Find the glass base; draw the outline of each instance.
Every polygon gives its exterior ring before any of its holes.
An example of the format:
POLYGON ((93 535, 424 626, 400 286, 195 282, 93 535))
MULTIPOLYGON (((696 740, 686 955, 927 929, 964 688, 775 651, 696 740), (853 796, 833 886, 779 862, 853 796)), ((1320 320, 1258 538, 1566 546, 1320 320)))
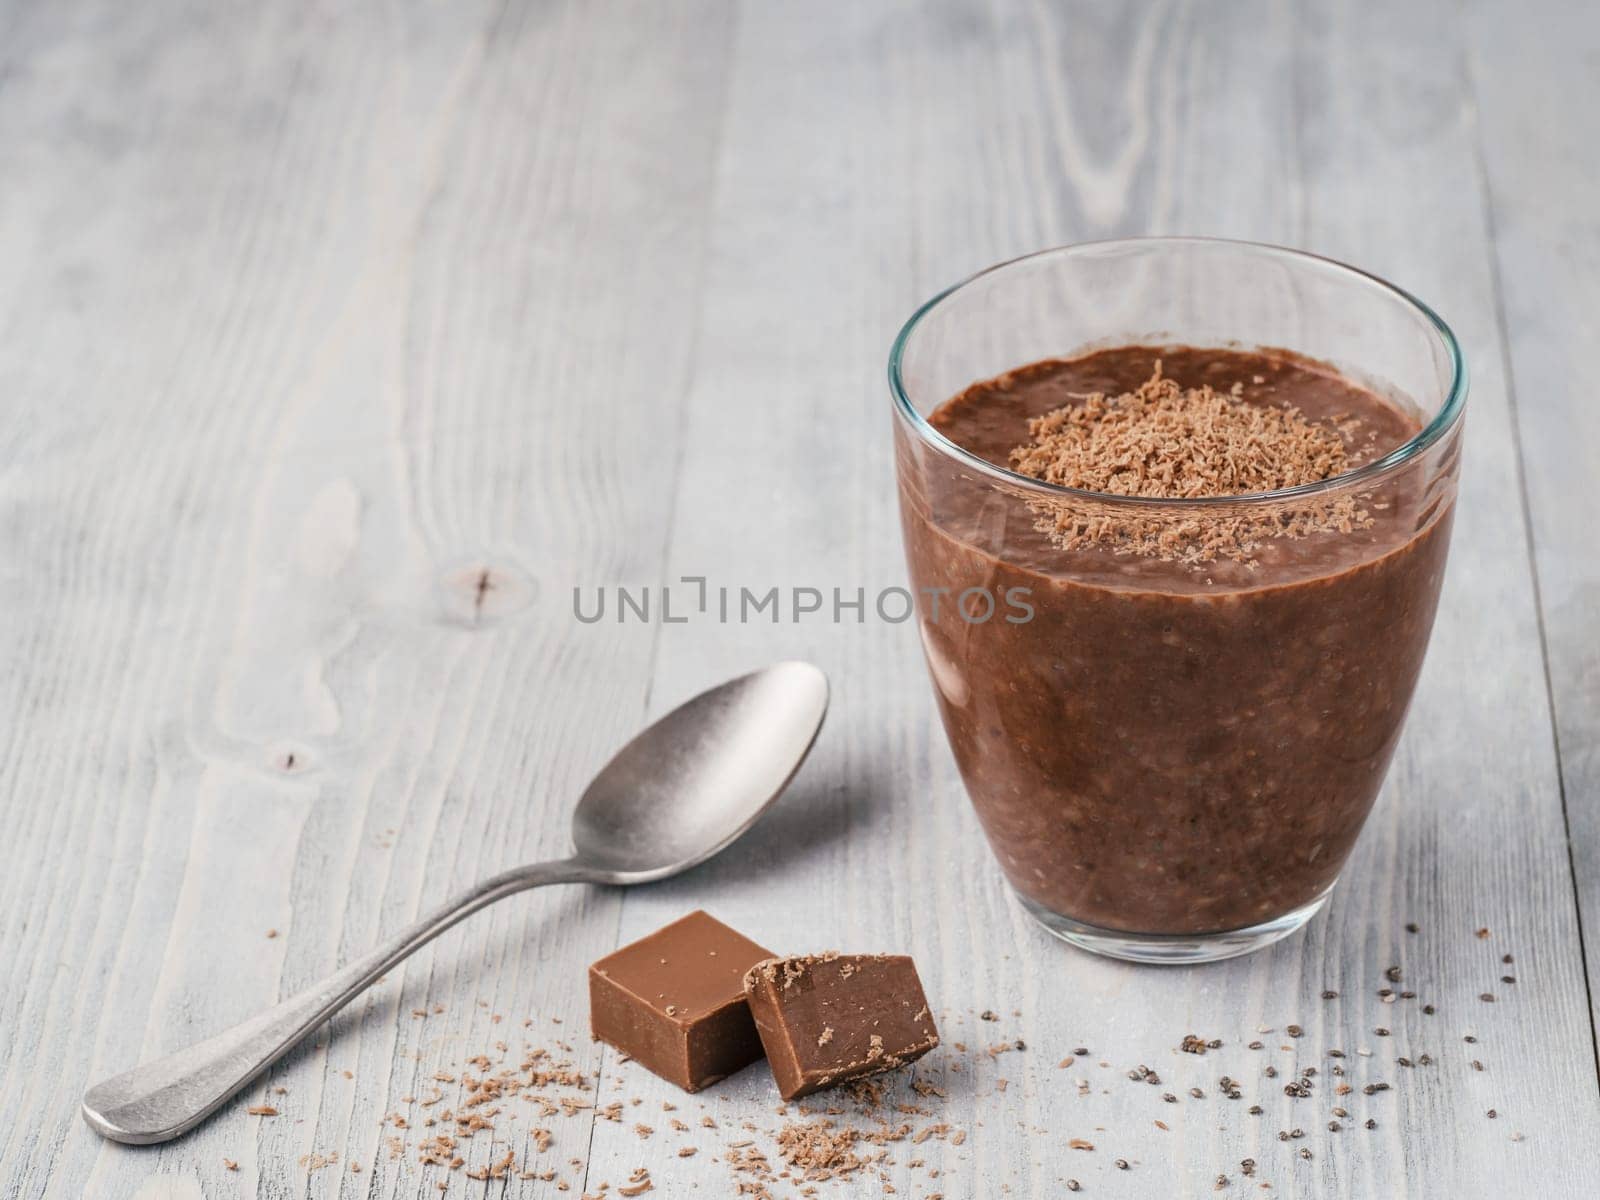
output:
POLYGON ((1242 929, 1202 934, 1143 934, 1096 928, 1056 913, 1017 893, 1024 908, 1051 934, 1081 949, 1115 959, 1140 963, 1177 965, 1213 962, 1246 954, 1275 943, 1300 930, 1324 906, 1333 889, 1332 884, 1309 903, 1275 919, 1242 929))

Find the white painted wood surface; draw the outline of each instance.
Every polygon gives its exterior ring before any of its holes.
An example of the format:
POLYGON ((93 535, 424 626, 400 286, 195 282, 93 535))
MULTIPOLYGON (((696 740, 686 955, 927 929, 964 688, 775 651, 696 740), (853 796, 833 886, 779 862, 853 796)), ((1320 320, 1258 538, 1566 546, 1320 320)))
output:
MULTIPOLYGON (((895 1147, 885 1171, 900 1196, 1060 1196, 1070 1176, 1095 1196, 1244 1194, 1451 1197, 1592 1195, 1600 1098, 1580 914, 1600 921, 1594 666, 1597 424, 1579 357, 1593 341, 1598 21, 1568 4, 1311 4, 536 3, 310 7, 68 1, 0 10, 0 689, 0 797, 13 858, 0 879, 0 1191, 3 1197, 426 1197, 444 1173, 389 1154, 383 1121, 439 1069, 502 1040, 565 1040, 624 1122, 554 1117, 548 1153, 532 1146, 530 1112, 469 1143, 473 1168, 504 1152, 593 1192, 647 1165, 661 1194, 733 1195, 718 1149, 748 1120, 769 1154, 775 1097, 758 1069, 688 1102, 587 1041, 583 965, 697 904, 781 949, 897 949, 915 954, 952 1045, 918 1069, 949 1095, 926 1103, 967 1138, 895 1147), (879 590, 902 582, 881 363, 898 322, 936 288, 991 261, 1061 241, 1174 230, 1287 242, 1361 263, 1433 300, 1462 335, 1475 372, 1466 471, 1450 577, 1427 669, 1388 788, 1329 911, 1302 936, 1249 960, 1177 972, 1105 964, 1051 943, 1009 899, 981 841, 938 727, 911 627, 879 622, 579 624, 570 591, 707 577, 710 586, 879 590), (179 1144, 139 1151, 98 1142, 75 1114, 87 1082, 249 1014, 484 872, 563 849, 566 811, 589 773, 642 721, 725 674, 785 655, 818 660, 836 685, 831 724, 790 796, 737 850, 687 878, 629 895, 553 890, 507 903, 444 938, 271 1076, 277 1119, 230 1109, 179 1144), (1348 1051, 1351 1120, 1329 1133, 1331 1046, 1348 1051), (1265 1062, 1323 1071, 1315 1100, 1289 1100, 1265 1062), (1202 1060, 1174 1052, 1188 1031, 1228 1043, 1202 1060), (1418 998, 1380 1005, 1391 962, 1418 998), (1123 1077, 1140 1062, 1165 1076, 1159 1089, 1123 1077), (1215 1096, 1221 1073, 1241 1080, 1244 1102, 1215 1096)), ((474 1183, 453 1172, 449 1194, 555 1196, 554 1182, 474 1183)))

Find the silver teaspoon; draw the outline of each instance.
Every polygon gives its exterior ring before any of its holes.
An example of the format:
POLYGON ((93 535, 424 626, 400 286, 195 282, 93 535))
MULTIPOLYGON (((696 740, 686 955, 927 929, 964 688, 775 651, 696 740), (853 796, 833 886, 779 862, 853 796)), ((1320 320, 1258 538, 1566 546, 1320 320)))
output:
POLYGON ((829 700, 825 674, 806 662, 783 662, 725 683, 674 709, 627 744, 596 776, 576 806, 571 833, 576 852, 568 859, 519 867, 489 878, 310 989, 219 1035, 100 1083, 86 1093, 82 1109, 89 1126, 108 1139, 131 1144, 162 1143, 191 1130, 384 973, 463 918, 513 893, 552 883, 636 884, 664 879, 705 861, 743 834, 787 786, 819 733, 829 700))

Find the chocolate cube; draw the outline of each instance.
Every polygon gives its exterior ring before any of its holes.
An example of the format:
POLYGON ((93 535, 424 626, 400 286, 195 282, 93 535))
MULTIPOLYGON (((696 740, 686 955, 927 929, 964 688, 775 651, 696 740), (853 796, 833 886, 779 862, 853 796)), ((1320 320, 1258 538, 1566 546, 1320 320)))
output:
POLYGON ((753 968, 745 977, 745 988, 760 1037, 783 1099, 790 1100, 833 1085, 907 1065, 938 1045, 939 1038, 917 973, 910 957, 889 955, 845 955, 833 954, 771 959, 753 968))
POLYGON ((595 962, 589 971, 592 1027, 594 1035, 619 1049, 650 1070, 689 1092, 696 1092, 762 1058, 763 1052, 744 993, 743 978, 750 967, 772 953, 699 910, 595 962))

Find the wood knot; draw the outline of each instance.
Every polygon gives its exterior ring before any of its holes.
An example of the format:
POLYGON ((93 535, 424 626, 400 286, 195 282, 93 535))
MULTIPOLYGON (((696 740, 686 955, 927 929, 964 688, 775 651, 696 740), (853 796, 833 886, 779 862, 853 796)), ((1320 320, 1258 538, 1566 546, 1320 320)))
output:
POLYGON ((440 578, 441 602, 445 618, 451 623, 470 628, 477 628, 502 620, 531 605, 537 594, 537 583, 521 571, 502 565, 481 562, 451 569, 440 578))

